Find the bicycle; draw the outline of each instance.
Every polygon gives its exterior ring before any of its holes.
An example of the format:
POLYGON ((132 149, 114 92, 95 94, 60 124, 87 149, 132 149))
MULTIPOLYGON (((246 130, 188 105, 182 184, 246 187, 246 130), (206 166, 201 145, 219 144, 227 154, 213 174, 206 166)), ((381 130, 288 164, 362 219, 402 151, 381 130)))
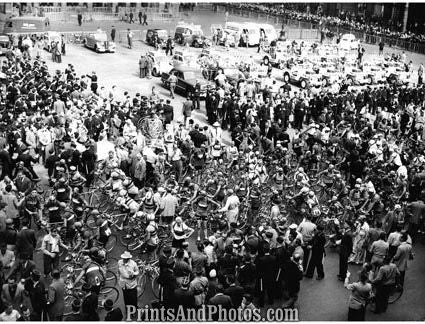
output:
MULTIPOLYGON (((73 313, 72 310, 72 305, 74 300, 78 300, 82 301, 84 297, 84 293, 81 289, 82 285, 75 285, 70 278, 65 281, 65 286, 64 309, 64 316, 67 316, 73 313)), ((104 300, 111 299, 115 304, 119 300, 120 294, 118 289, 114 287, 107 286, 103 286, 100 290, 98 296, 98 307, 103 308, 104 300)))
POLYGON ((158 282, 159 274, 159 267, 157 266, 158 262, 157 260, 149 263, 142 260, 135 260, 139 268, 140 273, 137 279, 137 285, 138 297, 140 298, 145 292, 148 279, 150 279, 152 292, 155 298, 159 298, 160 286, 158 282))

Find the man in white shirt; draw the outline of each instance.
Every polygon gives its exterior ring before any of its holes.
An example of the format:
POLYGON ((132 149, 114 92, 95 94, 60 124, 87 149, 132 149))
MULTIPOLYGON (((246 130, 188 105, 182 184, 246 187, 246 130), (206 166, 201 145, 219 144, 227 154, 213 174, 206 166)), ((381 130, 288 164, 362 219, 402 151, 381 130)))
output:
POLYGON ((228 197, 225 206, 218 211, 221 212, 226 212, 226 216, 229 224, 233 222, 237 223, 237 217, 238 217, 240 201, 237 195, 235 195, 232 189, 228 189, 230 190, 227 190, 228 197))
POLYGON ((9 304, 10 305, 6 305, 6 308, 4 312, 0 314, 0 321, 5 322, 16 322, 21 316, 17 310, 13 309, 13 305, 9 304))
POLYGON ((124 303, 127 310, 127 306, 133 306, 137 309, 137 277, 139 274, 139 269, 137 263, 132 259, 132 255, 126 250, 121 256, 121 260, 118 261, 119 281, 119 285, 123 292, 124 303))
POLYGON ((51 273, 53 269, 58 269, 59 263, 60 247, 67 249, 69 248, 62 243, 61 239, 56 228, 51 228, 49 233, 44 236, 42 242, 41 250, 43 254, 44 273, 46 277, 51 273))

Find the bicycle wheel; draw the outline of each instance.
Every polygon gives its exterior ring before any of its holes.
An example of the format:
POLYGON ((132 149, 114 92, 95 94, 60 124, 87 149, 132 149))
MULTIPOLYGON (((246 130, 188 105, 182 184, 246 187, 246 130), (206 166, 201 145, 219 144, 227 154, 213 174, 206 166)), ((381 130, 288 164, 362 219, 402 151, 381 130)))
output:
POLYGON ((117 283, 117 276, 113 271, 109 270, 107 270, 105 274, 105 281, 106 285, 114 287, 117 283))
POLYGON ((109 253, 114 249, 117 244, 117 239, 116 235, 112 234, 111 234, 108 239, 107 243, 105 245, 105 249, 107 253, 109 253))
POLYGON ((388 303, 390 304, 394 303, 401 298, 401 297, 403 293, 403 287, 399 286, 401 285, 396 285, 392 291, 389 296, 388 303))
POLYGON ((143 273, 138 277, 137 282, 137 292, 139 299, 144 293, 146 288, 147 278, 145 274, 143 273))
POLYGON ((158 277, 156 277, 151 280, 151 286, 154 297, 158 299, 160 294, 160 286, 158 282, 158 277))
POLYGON ((127 249, 130 251, 134 251, 140 248, 143 244, 143 242, 139 239, 135 239, 132 243, 128 244, 127 249))
POLYGON ((119 237, 119 242, 123 247, 127 249, 129 244, 134 240, 133 237, 130 232, 128 232, 121 235, 119 237))
POLYGON ((105 300, 110 299, 114 302, 113 303, 117 302, 119 298, 119 293, 118 288, 106 286, 108 287, 103 287, 101 288, 98 296, 99 306, 99 307, 103 308, 103 304, 105 300))
POLYGON ((118 268, 118 259, 113 257, 108 257, 107 263, 106 265, 107 269, 112 271, 117 272, 118 268))

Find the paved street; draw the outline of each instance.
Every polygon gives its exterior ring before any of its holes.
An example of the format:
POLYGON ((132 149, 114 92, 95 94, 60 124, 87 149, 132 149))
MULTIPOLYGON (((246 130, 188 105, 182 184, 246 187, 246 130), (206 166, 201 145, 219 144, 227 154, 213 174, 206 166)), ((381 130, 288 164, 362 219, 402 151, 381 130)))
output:
MULTIPOLYGON (((80 45, 67 44, 67 52, 62 64, 53 63, 47 52, 43 54, 53 74, 56 69, 64 69, 70 62, 74 65, 78 75, 88 74, 95 70, 98 75, 100 84, 110 89, 113 85, 132 94, 139 92, 143 95, 150 95, 152 86, 156 86, 163 97, 168 98, 168 91, 161 87, 159 78, 145 79, 141 80, 138 76, 138 60, 141 54, 152 49, 141 42, 136 42, 134 47, 131 51, 122 43, 117 43, 117 53, 111 54, 98 54, 80 45)), ((299 301, 300 319, 309 321, 346 320, 347 314, 347 304, 349 293, 337 279, 338 263, 338 254, 334 251, 329 251, 324 262, 326 278, 321 281, 306 279, 302 280, 299 301)), ((390 306, 388 312, 377 316, 367 311, 366 319, 371 321, 388 320, 394 321, 409 320, 422 320, 425 316, 423 302, 425 298, 425 281, 422 276, 425 272, 425 247, 421 244, 416 244, 413 249, 417 257, 411 263, 406 275, 405 292, 401 299, 395 304, 390 306)), ((216 15, 203 12, 196 16, 184 19, 195 23, 201 23, 205 31, 209 30, 209 26, 213 23, 224 23, 224 15, 216 15)), ((83 30, 94 30, 99 26, 109 33, 110 27, 114 23, 118 30, 127 28, 128 24, 121 22, 94 22, 83 25, 83 30)), ((175 108, 175 120, 182 120, 181 107, 182 97, 178 96, 171 102, 175 108)), ((58 24, 52 23, 52 29, 72 31, 80 30, 74 23, 58 24)), ((139 303, 140 307, 151 302, 154 298, 149 286, 139 303)), ((176 21, 168 23, 163 22, 151 24, 152 26, 170 29, 175 25, 176 21)), ((204 113, 194 111, 194 119, 200 123, 205 123, 204 113)), ((424 58, 417 54, 408 54, 408 58, 414 60, 415 65, 424 58)), ((112 254, 117 257, 123 252, 122 247, 118 245, 112 254)), ((367 46, 367 53, 376 53, 378 49, 367 46)), ((357 278, 356 273, 357 267, 352 266, 350 270, 354 278, 357 278)), ((41 256, 37 255, 37 262, 42 270, 41 256)), ((46 172, 42 167, 36 166, 39 174, 46 172)), ((228 20, 243 20, 231 16, 228 20)), ((249 49, 253 54, 256 49, 249 49)), ((190 243, 194 245, 193 237, 190 243)), ((131 27, 137 29, 139 25, 131 27)), ((277 302, 274 306, 278 308, 277 302)))

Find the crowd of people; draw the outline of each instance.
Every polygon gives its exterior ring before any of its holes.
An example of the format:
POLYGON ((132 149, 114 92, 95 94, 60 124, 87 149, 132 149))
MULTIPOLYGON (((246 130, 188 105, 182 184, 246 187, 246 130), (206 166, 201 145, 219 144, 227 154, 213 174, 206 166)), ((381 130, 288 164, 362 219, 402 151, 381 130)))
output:
MULTIPOLYGON (((363 320, 373 291, 376 313, 386 312, 393 287, 404 284, 408 260, 413 256, 412 247, 423 230, 425 159, 423 152, 425 87, 421 84, 410 87, 384 86, 379 88, 345 89, 338 94, 329 94, 325 88, 318 94, 284 85, 259 89, 251 81, 232 84, 222 77, 207 92, 204 104, 195 93, 178 108, 161 97, 154 85, 147 96, 120 91, 116 86, 106 89, 96 75, 78 75, 71 63, 64 71, 50 72, 42 59, 13 54, 22 50, 18 48, 2 62, 1 71, 7 76, 2 82, 2 109, 0 147, 0 266, 1 299, 0 320, 62 320, 64 313, 64 283, 59 270, 61 249, 84 251, 84 266, 77 280, 84 280, 82 300, 76 299, 66 320, 99 320, 98 293, 104 282, 105 256, 101 252, 113 232, 117 235, 131 222, 136 221, 144 225, 144 243, 135 256, 124 251, 118 264, 119 286, 124 296, 125 306, 137 305, 138 264, 133 259, 146 252, 159 263, 160 305, 167 307, 198 307, 204 304, 221 305, 225 308, 255 309, 279 301, 279 307, 296 307, 301 282, 304 278, 325 280, 323 261, 328 243, 339 247, 339 278, 350 291, 348 320, 363 320), (127 215, 121 227, 115 226, 97 207, 87 202, 87 189, 110 193, 110 204, 117 204, 127 215), (191 111, 205 108, 209 125, 203 127, 192 119, 191 111), (164 226, 173 240, 160 249, 159 226, 164 226), (359 281, 350 283, 349 262, 361 267, 359 281), (87 225, 88 216, 95 219, 98 226, 94 232, 87 225), (33 261, 37 252, 42 254, 42 268, 33 261), (177 108, 183 110, 184 121, 175 120, 177 108), (189 249, 194 232, 197 236, 195 252, 189 249), (47 169, 48 185, 40 172, 40 165, 47 169), (230 141, 225 135, 230 127, 230 141)), ((103 306, 109 320, 121 320, 126 310, 108 299, 103 306)))
POLYGON ((335 27, 362 32, 372 36, 379 36, 387 37, 391 39, 423 44, 425 41, 425 36, 423 33, 423 26, 418 28, 417 23, 405 32, 402 32, 399 25, 396 29, 389 25, 390 22, 376 17, 372 17, 366 22, 364 15, 356 15, 343 11, 340 12, 339 16, 326 16, 319 7, 316 11, 298 10, 295 8, 291 8, 291 4, 278 4, 273 6, 269 6, 256 4, 230 4, 229 6, 271 14, 279 15, 289 19, 313 24, 318 26, 322 25, 329 29, 335 27))

